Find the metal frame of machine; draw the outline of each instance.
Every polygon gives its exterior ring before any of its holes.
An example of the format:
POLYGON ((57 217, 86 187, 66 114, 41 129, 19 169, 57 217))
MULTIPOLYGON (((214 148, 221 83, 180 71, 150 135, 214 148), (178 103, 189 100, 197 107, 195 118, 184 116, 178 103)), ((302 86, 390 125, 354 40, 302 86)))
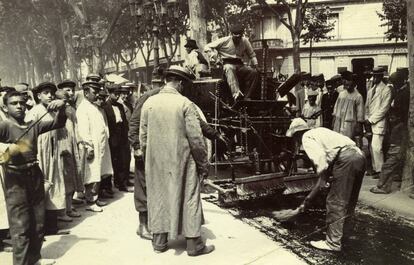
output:
MULTIPOLYGON (((226 94, 229 90, 226 82, 222 79, 203 79, 194 81, 191 89, 185 93, 192 101, 202 109, 209 123, 233 140, 227 159, 220 161, 212 161, 217 176, 218 168, 225 166, 230 167, 229 178, 225 179, 209 180, 205 183, 219 192, 219 201, 226 203, 279 193, 280 194, 290 194, 309 191, 317 181, 317 175, 313 172, 299 172, 296 165, 296 160, 304 157, 297 154, 291 138, 284 136, 293 117, 288 115, 285 110, 286 101, 277 100, 276 92, 282 97, 295 86, 301 77, 293 76, 284 83, 266 87, 265 82, 261 84, 260 99, 254 100, 242 100, 232 105, 226 94), (247 168, 248 176, 240 177, 235 175, 235 168, 247 168)), ((214 154, 218 154, 215 147, 214 154)))

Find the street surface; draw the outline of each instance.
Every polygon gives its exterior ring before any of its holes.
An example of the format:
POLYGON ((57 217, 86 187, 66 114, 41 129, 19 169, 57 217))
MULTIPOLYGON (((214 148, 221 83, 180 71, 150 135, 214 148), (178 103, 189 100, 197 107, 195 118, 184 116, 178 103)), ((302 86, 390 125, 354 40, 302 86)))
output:
MULTIPOLYGON (((108 206, 104 207, 104 213, 92 213, 84 211, 82 206, 79 210, 83 215, 81 219, 73 223, 67 224, 59 223, 61 228, 71 228, 71 235, 47 236, 42 251, 43 257, 57 259, 57 265, 118 265, 141 264, 145 265, 160 264, 164 265, 203 264, 213 265, 244 264, 262 265, 273 264, 293 265, 307 264, 294 254, 253 227, 236 219, 225 210, 203 200, 203 204, 206 221, 202 231, 203 237, 207 239, 207 244, 214 244, 216 249, 212 254, 196 257, 188 257, 185 250, 185 243, 183 239, 170 243, 170 248, 167 252, 160 254, 153 253, 151 242, 140 238, 136 235, 138 217, 134 207, 132 194, 126 194, 116 193, 116 197, 108 206)), ((11 253, 0 252, 0 265, 12 265, 11 253)))

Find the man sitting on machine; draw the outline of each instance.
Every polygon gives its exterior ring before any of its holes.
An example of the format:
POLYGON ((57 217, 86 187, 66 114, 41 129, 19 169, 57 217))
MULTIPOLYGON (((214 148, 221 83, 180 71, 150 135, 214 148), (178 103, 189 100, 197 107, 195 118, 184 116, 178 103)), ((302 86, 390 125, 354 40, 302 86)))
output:
POLYGON ((250 42, 247 38, 243 37, 244 29, 241 25, 233 25, 230 30, 232 35, 218 39, 206 45, 203 51, 211 57, 210 53, 214 50, 216 51, 223 61, 225 75, 233 97, 235 100, 242 96, 246 99, 250 98, 258 86, 259 78, 259 74, 257 70, 258 62, 254 51, 250 42), (242 60, 244 56, 247 56, 250 60, 255 69, 245 65, 242 60), (241 87, 243 91, 240 90, 241 87))

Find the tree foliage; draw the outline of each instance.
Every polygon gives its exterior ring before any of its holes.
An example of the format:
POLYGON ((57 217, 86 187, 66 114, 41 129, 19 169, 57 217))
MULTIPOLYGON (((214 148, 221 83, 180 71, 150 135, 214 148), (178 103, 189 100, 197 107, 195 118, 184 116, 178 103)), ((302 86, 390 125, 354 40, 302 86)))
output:
POLYGON ((329 17, 331 16, 331 12, 328 6, 317 6, 313 5, 308 8, 303 19, 303 30, 306 32, 301 35, 301 38, 304 44, 311 42, 309 41, 318 42, 324 39, 330 39, 329 33, 334 29, 335 23, 329 21, 329 17))
POLYGON ((407 4, 406 0, 384 0, 382 9, 383 13, 377 12, 378 15, 383 23, 380 25, 387 28, 385 34, 388 40, 392 40, 392 39, 405 41, 407 38, 407 4))
POLYGON ((242 24, 246 28, 248 33, 260 19, 257 15, 256 11, 252 7, 256 1, 254 0, 230 0, 224 1, 210 0, 206 0, 206 17, 210 24, 210 28, 218 31, 220 36, 224 36, 229 34, 229 29, 232 24, 242 24))

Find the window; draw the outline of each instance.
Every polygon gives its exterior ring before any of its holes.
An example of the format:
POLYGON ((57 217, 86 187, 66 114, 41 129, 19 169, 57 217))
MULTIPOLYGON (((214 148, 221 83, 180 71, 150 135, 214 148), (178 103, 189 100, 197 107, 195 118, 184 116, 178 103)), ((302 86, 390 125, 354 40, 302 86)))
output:
POLYGON ((340 34, 339 30, 340 28, 339 13, 332 13, 329 18, 328 21, 330 23, 334 23, 334 28, 327 34, 333 39, 338 39, 340 38, 340 34))

